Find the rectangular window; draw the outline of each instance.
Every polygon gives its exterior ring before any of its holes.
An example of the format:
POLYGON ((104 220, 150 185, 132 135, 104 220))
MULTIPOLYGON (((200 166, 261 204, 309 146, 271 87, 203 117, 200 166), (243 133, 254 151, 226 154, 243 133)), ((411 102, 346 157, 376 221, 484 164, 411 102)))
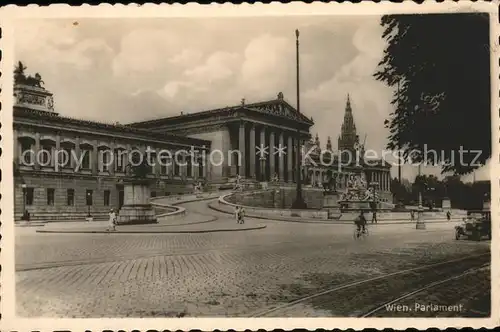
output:
POLYGON ((67 206, 74 206, 74 189, 67 189, 67 206))
POLYGON ((81 152, 83 155, 82 160, 81 158, 82 162, 81 168, 83 169, 87 169, 87 170, 91 168, 90 165, 91 151, 89 150, 82 150, 81 152))
POLYGON ((115 151, 114 159, 115 163, 115 171, 118 172, 124 172, 125 170, 125 163, 127 156, 124 150, 118 149, 116 150, 115 151))
POLYGON ((66 152, 65 153, 61 152, 62 153, 58 153, 59 157, 59 163, 60 163, 62 167, 69 167, 71 166, 72 150, 73 152, 72 148, 64 148, 62 149, 66 152))
POLYGON ((92 206, 93 204, 93 190, 91 190, 87 189, 86 192, 86 205, 88 206, 92 206))
POLYGON ((180 174, 180 167, 178 162, 174 161, 174 176, 179 176, 180 174))
POLYGON ((23 141, 21 143, 21 163, 25 165, 31 165, 34 153, 33 154, 31 142, 23 141))
POLYGON ((26 205, 33 205, 34 197, 34 188, 26 188, 26 205))
POLYGON ((187 156, 186 162, 187 166, 186 164, 187 170, 187 177, 192 177, 192 163, 193 165, 192 160, 190 155, 188 158, 187 156))
POLYGON ((101 151, 102 158, 101 159, 102 171, 105 171, 103 172, 109 171, 109 156, 107 151, 101 151))
POLYGON ((110 204, 110 192, 109 190, 105 190, 104 193, 104 206, 109 206, 110 204))
POLYGON ((50 146, 42 146, 40 153, 39 151, 41 161, 40 159, 41 166, 49 167, 52 163, 52 147, 50 146))
POLYGON ((54 205, 55 195, 55 189, 51 188, 47 188, 47 205, 52 206, 54 205))
POLYGON ((155 166, 157 162, 157 160, 156 153, 152 152, 154 153, 150 153, 149 157, 147 161, 149 166, 149 173, 154 174, 155 174, 155 166))

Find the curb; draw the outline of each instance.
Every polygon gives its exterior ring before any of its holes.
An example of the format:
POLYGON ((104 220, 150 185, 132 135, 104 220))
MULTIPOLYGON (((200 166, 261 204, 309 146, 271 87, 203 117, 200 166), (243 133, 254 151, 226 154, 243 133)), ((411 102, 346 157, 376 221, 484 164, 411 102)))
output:
POLYGON ((91 231, 59 230, 38 230, 37 233, 56 233, 87 234, 169 234, 192 233, 204 233, 227 232, 246 231, 263 229, 267 227, 266 225, 258 225, 260 226, 249 227, 241 229, 222 229, 200 230, 195 230, 163 231, 91 231))
MULTIPOLYGON (((279 221, 299 223, 310 224, 348 225, 350 225, 354 221, 344 221, 346 222, 332 221, 330 222, 323 219, 311 220, 299 220, 276 217, 257 216, 247 215, 248 218, 279 221)), ((372 223, 368 222, 367 225, 391 225, 412 224, 416 224, 416 220, 414 221, 388 222, 384 222, 372 223)), ((233 213, 225 211, 217 207, 208 204, 208 207, 213 210, 219 212, 232 215, 233 213)), ((443 221, 438 220, 434 221, 430 220, 426 221, 434 224, 435 223, 450 223, 455 222, 461 220, 441 220, 443 221)))
MULTIPOLYGON (((147 227, 166 227, 179 226, 183 226, 199 224, 207 223, 217 221, 219 218, 215 216, 210 216, 209 220, 200 221, 184 223, 185 224, 162 224, 158 223, 156 224, 152 224, 149 226, 147 227)), ((187 213, 186 216, 188 215, 187 213)))
POLYGON ((43 227, 47 224, 45 223, 33 223, 29 224, 15 224, 15 227, 43 227))

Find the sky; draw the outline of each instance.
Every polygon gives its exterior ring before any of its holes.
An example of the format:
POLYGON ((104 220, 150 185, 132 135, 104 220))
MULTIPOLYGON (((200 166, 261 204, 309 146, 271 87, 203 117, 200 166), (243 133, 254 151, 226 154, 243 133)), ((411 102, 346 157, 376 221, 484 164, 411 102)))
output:
MULTIPOLYGON (((316 122, 310 131, 313 136, 318 133, 323 148, 329 135, 335 148, 343 119, 347 95, 349 92, 355 122, 361 138, 367 137, 366 148, 379 151, 386 146, 388 133, 382 124, 393 109, 390 103, 393 90, 372 78, 385 48, 379 16, 329 16, 281 17, 122 19, 79 19, 23 20, 18 22, 15 31, 15 57, 26 65, 28 74, 40 73, 47 89, 54 93, 56 111, 65 116, 98 121, 127 123, 240 104, 242 97, 249 103, 275 99, 279 92, 283 92, 285 100, 296 106, 295 29, 300 29, 300 57, 301 111, 316 122)), ((403 166, 403 177, 413 180, 418 168, 413 166, 403 166)), ((477 172, 476 180, 490 178, 487 166, 477 172)), ((438 169, 426 167, 423 173, 439 175, 438 169)), ((391 173, 396 176, 398 171, 394 168, 391 173)))

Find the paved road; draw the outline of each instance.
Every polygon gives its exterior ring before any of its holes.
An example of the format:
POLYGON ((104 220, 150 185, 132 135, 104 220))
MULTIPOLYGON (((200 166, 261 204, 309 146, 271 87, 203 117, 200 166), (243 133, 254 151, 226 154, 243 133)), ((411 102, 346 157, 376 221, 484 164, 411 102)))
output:
MULTIPOLYGON (((454 241, 452 224, 430 224, 427 230, 418 231, 411 225, 378 225, 370 228, 370 236, 361 242, 352 239, 353 227, 348 225, 316 225, 264 220, 268 228, 254 231, 199 234, 39 234, 32 228, 16 228, 17 311, 22 316, 78 317, 122 316, 246 316, 265 308, 289 301, 306 294, 349 281, 370 277, 489 250, 489 242, 454 241)), ((190 211, 219 217, 218 222, 235 223, 230 217, 207 208, 207 202, 196 202, 183 205, 190 211)), ((302 312, 314 311, 318 314, 318 309, 307 307, 302 312)), ((324 315, 334 314, 326 309, 324 315)))

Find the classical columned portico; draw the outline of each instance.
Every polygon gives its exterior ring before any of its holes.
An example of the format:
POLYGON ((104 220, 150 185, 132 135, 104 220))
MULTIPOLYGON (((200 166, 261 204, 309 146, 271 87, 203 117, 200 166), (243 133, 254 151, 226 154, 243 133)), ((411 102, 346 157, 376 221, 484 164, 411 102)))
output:
POLYGON ((290 129, 281 127, 276 125, 240 120, 239 122, 227 125, 228 136, 229 142, 225 145, 227 149, 223 149, 223 154, 227 153, 231 163, 231 166, 227 160, 224 167, 229 170, 228 176, 232 177, 238 175, 244 178, 252 179, 260 181, 269 181, 277 177, 281 182, 295 182, 294 171, 295 143, 294 136, 297 134, 290 129), (238 151, 234 151, 235 147, 238 151))

